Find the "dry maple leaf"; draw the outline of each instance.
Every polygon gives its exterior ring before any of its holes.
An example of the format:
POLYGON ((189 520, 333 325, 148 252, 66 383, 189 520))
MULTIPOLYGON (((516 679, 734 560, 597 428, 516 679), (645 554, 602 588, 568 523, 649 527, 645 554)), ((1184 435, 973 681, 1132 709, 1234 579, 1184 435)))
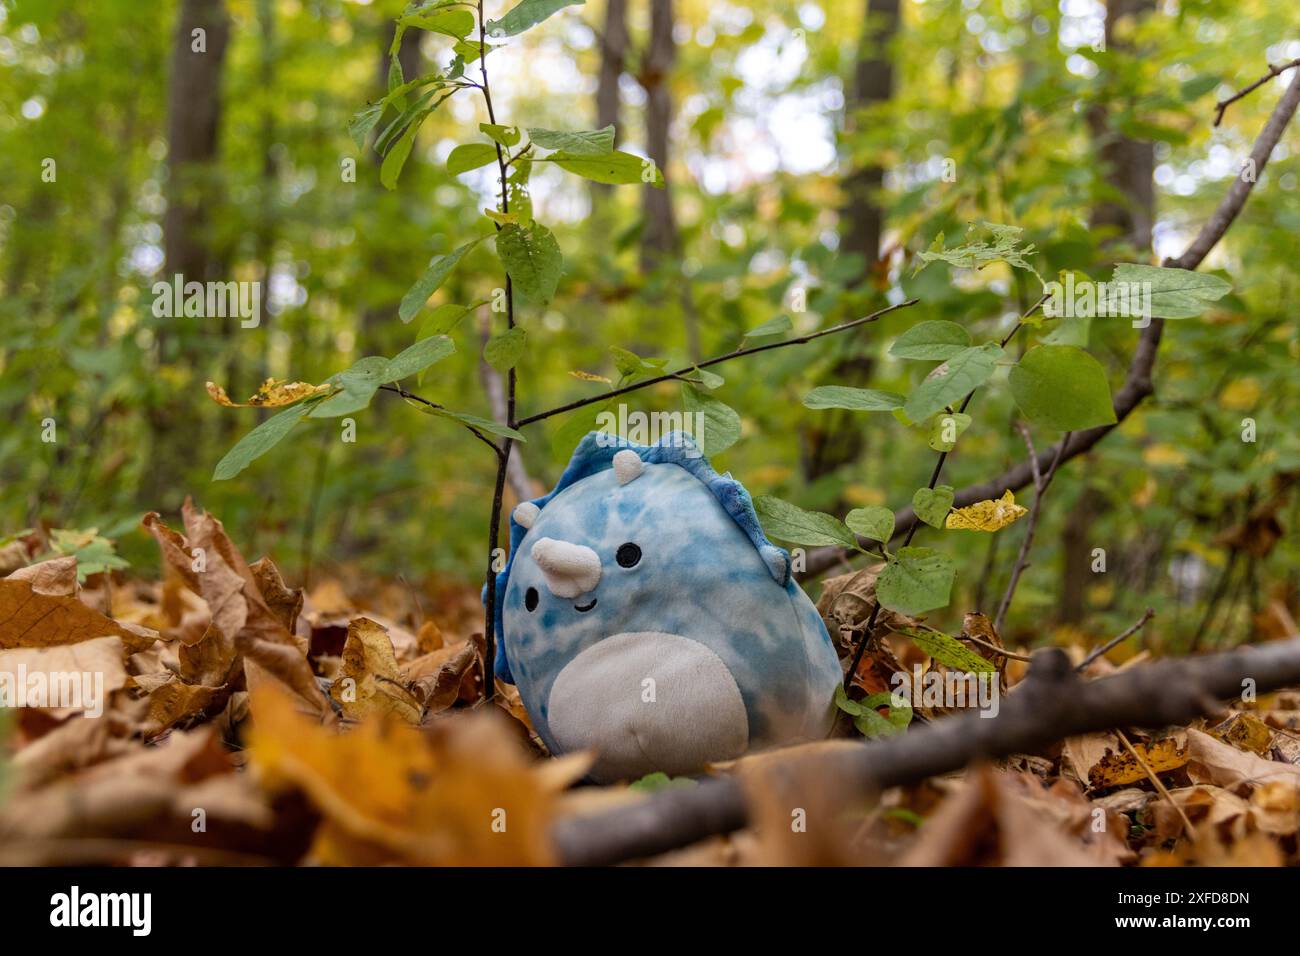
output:
POLYGON ((989 532, 995 532, 1009 525, 1028 513, 1028 509, 1016 504, 1013 493, 1007 489, 1001 499, 981 501, 965 507, 953 510, 948 514, 945 525, 949 529, 962 529, 989 532))
POLYGON ((153 645, 156 635, 141 628, 129 628, 86 606, 74 595, 54 595, 39 591, 32 581, 11 578, 0 580, 0 649, 65 645, 103 637, 118 637, 131 651, 143 650, 153 645))
POLYGON ((268 377, 246 402, 239 403, 232 401, 222 387, 210 381, 206 383, 206 389, 209 395, 217 404, 227 407, 277 407, 286 406, 310 396, 328 391, 332 387, 327 384, 317 385, 305 382, 289 382, 268 377))
POLYGON ((186 683, 218 688, 233 681, 237 664, 253 660, 267 677, 282 682, 296 694, 307 707, 325 717, 332 713, 308 662, 306 641, 299 641, 287 627, 296 618, 299 605, 269 562, 259 562, 256 571, 249 566, 226 534, 220 521, 210 514, 197 511, 188 497, 182 511, 186 529, 184 537, 166 526, 155 512, 146 515, 142 522, 159 543, 166 564, 206 603, 212 619, 196 643, 180 645, 180 676, 186 683), (267 586, 273 606, 260 588, 267 586))
POLYGON ((424 711, 403 677, 386 629, 372 620, 363 617, 350 621, 342 654, 342 670, 330 691, 330 696, 348 718, 360 719, 370 715, 392 714, 411 724, 420 723, 424 711))
POLYGON ((332 865, 398 863, 426 865, 541 865, 555 862, 548 834, 560 790, 571 781, 575 765, 569 761, 530 762, 504 723, 505 718, 492 711, 447 717, 424 729, 410 727, 390 717, 372 716, 344 734, 303 717, 285 692, 270 686, 252 692, 253 725, 250 737, 251 759, 266 785, 274 791, 292 787, 302 790, 324 815, 310 856, 316 861, 332 865))
POLYGON ((1106 754, 1089 770, 1087 776, 1090 787, 1094 789, 1107 789, 1149 778, 1146 768, 1156 775, 1177 769, 1186 765, 1188 761, 1187 748, 1180 746, 1176 738, 1171 737, 1146 744, 1139 741, 1132 742, 1133 752, 1127 748, 1106 754), (1142 756, 1140 761, 1133 751, 1142 756))

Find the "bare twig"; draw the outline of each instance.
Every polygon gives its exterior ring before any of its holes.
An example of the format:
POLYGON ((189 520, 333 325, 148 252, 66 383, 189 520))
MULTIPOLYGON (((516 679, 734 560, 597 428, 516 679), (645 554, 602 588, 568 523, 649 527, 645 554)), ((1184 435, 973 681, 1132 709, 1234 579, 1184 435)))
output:
POLYGON ((1300 66, 1300 57, 1287 63, 1278 65, 1270 65, 1269 70, 1264 76, 1227 99, 1216 103, 1216 115, 1213 125, 1217 128, 1221 123, 1226 109, 1233 103, 1243 98, 1265 83, 1289 69, 1300 66))
POLYGON ((874 321, 891 312, 917 304, 918 299, 911 299, 888 307, 861 318, 802 336, 748 348, 742 348, 650 378, 546 410, 520 419, 515 423, 515 427, 522 427, 567 412, 667 381, 682 379, 693 371, 774 349, 807 343, 822 337, 846 331, 874 321))
POLYGON ((1091 651, 1077 667, 1076 670, 1081 673, 1093 662, 1104 655, 1145 626, 1148 621, 1153 617, 1155 612, 1152 608, 1147 608, 1140 619, 1116 637, 1091 651))
POLYGON ((1128 749, 1161 796, 1172 806, 1182 821, 1189 838, 1195 843, 1195 834, 1189 819, 1180 805, 1175 802, 1167 789, 1147 762, 1122 731, 1116 727, 1115 731, 1121 743, 1128 749))
POLYGON ((1001 635, 1002 627, 1022 574, 1029 565, 1028 558, 1042 507, 1042 501, 1048 487, 1051 483, 1062 458, 1070 433, 1065 433, 1050 466, 1045 474, 1040 471, 1036 452, 1027 426, 1020 422, 1018 427, 1027 447, 1034 478, 1035 500, 1026 522, 1025 534, 1005 592, 998 608, 994 622, 994 630, 1001 635))

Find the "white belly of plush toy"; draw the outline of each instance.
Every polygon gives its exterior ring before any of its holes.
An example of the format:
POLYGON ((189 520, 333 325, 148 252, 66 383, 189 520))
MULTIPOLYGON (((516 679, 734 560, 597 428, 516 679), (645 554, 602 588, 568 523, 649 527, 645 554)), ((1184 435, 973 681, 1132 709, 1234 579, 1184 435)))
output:
POLYGON ((598 780, 634 778, 656 768, 671 775, 692 772, 710 762, 737 758, 747 749, 749 734, 747 714, 737 682, 720 657, 703 644, 680 635, 647 631, 615 634, 586 649, 565 666, 552 685, 547 709, 550 728, 562 751, 592 750, 600 754, 591 775, 598 780))

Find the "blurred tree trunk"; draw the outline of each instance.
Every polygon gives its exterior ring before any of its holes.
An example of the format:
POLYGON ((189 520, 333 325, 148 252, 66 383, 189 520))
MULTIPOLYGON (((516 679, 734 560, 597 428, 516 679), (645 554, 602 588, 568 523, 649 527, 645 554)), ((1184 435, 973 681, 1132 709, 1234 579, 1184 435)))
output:
MULTIPOLYGON (((1088 112, 1088 124, 1105 171, 1106 181, 1124 198, 1099 202, 1092 211, 1091 228, 1116 230, 1116 236, 1107 238, 1127 241, 1141 257, 1150 251, 1155 203, 1153 174, 1154 170, 1154 144, 1132 139, 1109 128, 1108 112, 1104 103, 1093 103, 1088 112)), ((1119 22, 1127 17, 1136 20, 1155 9, 1155 0, 1110 0, 1104 29, 1106 49, 1116 56, 1134 55, 1131 46, 1118 38, 1119 22)))
MULTIPOLYGON (((650 39, 641 67, 640 81, 646 92, 646 149, 650 157, 667 179, 669 162, 669 132, 673 107, 669 82, 676 55, 676 46, 673 35, 673 0, 650 0, 650 39)), ((641 190, 645 220, 642 242, 642 267, 649 272, 665 257, 673 254, 677 247, 677 233, 669 189, 650 189, 641 190)))
MULTIPOLYGON (((620 85, 625 66, 630 41, 627 26, 627 0, 608 0, 603 30, 600 35, 601 58, 595 99, 596 107, 596 125, 598 129, 611 125, 615 126, 615 147, 621 140, 619 125, 621 100, 620 85)), ((607 192, 611 187, 601 184, 595 184, 602 192, 607 192)))
MULTIPOLYGON (((210 215, 223 201, 215 180, 222 106, 222 80, 231 22, 222 0, 182 0, 174 34, 167 104, 167 206, 163 221, 165 267, 160 278, 169 281, 178 273, 187 282, 223 281, 224 264, 215 251, 210 215)), ((177 508, 186 493, 183 462, 174 439, 181 422, 195 440, 204 441, 204 432, 213 419, 197 414, 189 395, 154 405, 149 414, 153 445, 144 497, 161 512, 177 508)), ((175 316, 162 318, 156 328, 155 348, 160 365, 183 358, 188 366, 207 367, 226 330, 211 327, 212 318, 185 318, 178 302, 175 316)), ((239 323, 234 316, 227 323, 239 323)))
MULTIPOLYGON (((893 96, 894 74, 889 48, 900 27, 900 0, 867 0, 863 30, 845 108, 845 128, 851 137, 860 110, 888 101, 893 96)), ((880 246, 885 214, 874 196, 883 182, 883 169, 873 165, 849 170, 843 185, 846 201, 841 211, 841 252, 862 257, 865 267, 852 286, 866 285, 880 265, 880 246)), ((802 431, 801 463, 805 481, 814 481, 860 458, 865 450, 865 437, 860 418, 852 411, 834 410, 817 417, 817 424, 802 431)), ((860 386, 866 383, 875 368, 871 358, 852 354, 856 336, 850 336, 845 342, 850 352, 835 365, 831 377, 838 384, 860 386)))
MULTIPOLYGON (((185 281, 212 281, 220 278, 220 266, 212 255, 208 216, 215 199, 210 170, 217 157, 221 109, 221 84, 230 24, 223 0, 182 0, 174 40, 168 102, 168 166, 167 207, 164 219, 165 275, 183 274, 185 281)), ((165 362, 171 337, 165 325, 157 330, 158 355, 165 362)), ((181 325, 179 316, 171 322, 181 325)))
MULTIPOLYGON (((1111 129, 1106 105, 1094 102, 1087 113, 1088 124, 1103 165, 1106 181, 1123 199, 1105 199, 1094 206, 1090 218, 1092 228, 1116 231, 1103 239, 1103 246, 1132 246, 1140 262, 1150 251, 1155 208, 1154 183, 1154 144, 1134 140, 1111 129)), ((1086 589, 1094 579, 1092 551, 1102 546, 1093 532, 1109 510, 1106 496, 1086 487, 1069 513, 1062 532, 1063 565, 1058 618, 1063 623, 1077 623, 1087 615, 1086 589)), ((1109 0, 1104 36, 1110 56, 1134 56, 1131 46, 1117 39, 1121 19, 1138 19, 1155 8, 1154 0, 1109 0)), ((1118 557, 1108 552, 1108 562, 1118 557)))
POLYGON ((697 314, 689 284, 680 271, 681 246, 673 209, 669 172, 670 152, 670 129, 672 118, 671 76, 677 53, 674 35, 674 16, 672 0, 650 0, 650 35, 647 50, 642 60, 639 80, 646 93, 646 150, 664 177, 664 189, 648 188, 641 190, 644 222, 641 244, 641 269, 647 276, 667 261, 671 263, 674 273, 671 281, 677 287, 684 325, 688 353, 694 361, 702 357, 697 314))
MULTIPOLYGON (((864 25, 850 93, 846 100, 846 128, 851 135, 857 124, 857 112, 889 100, 893 96, 894 72, 888 49, 900 28, 900 0, 867 0, 864 25)), ((865 262, 865 270, 857 284, 867 282, 879 259, 884 212, 873 197, 883 182, 883 170, 875 164, 851 170, 844 183, 846 203, 842 211, 841 248, 845 253, 861 255, 865 262)))

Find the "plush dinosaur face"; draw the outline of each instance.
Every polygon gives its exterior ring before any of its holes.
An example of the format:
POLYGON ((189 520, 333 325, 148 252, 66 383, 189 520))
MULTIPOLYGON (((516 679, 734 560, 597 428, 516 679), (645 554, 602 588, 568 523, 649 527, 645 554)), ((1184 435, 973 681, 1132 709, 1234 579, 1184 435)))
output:
POLYGON ((497 672, 516 683, 536 729, 554 753, 590 748, 599 754, 594 776, 607 780, 653 772, 686 773, 709 762, 737 757, 750 747, 824 734, 840 669, 830 641, 813 605, 788 575, 788 555, 762 537, 747 494, 733 479, 717 475, 683 435, 656 446, 601 445, 616 439, 592 434, 585 439, 555 493, 516 508, 512 518, 512 560, 498 582, 502 630, 497 672))

